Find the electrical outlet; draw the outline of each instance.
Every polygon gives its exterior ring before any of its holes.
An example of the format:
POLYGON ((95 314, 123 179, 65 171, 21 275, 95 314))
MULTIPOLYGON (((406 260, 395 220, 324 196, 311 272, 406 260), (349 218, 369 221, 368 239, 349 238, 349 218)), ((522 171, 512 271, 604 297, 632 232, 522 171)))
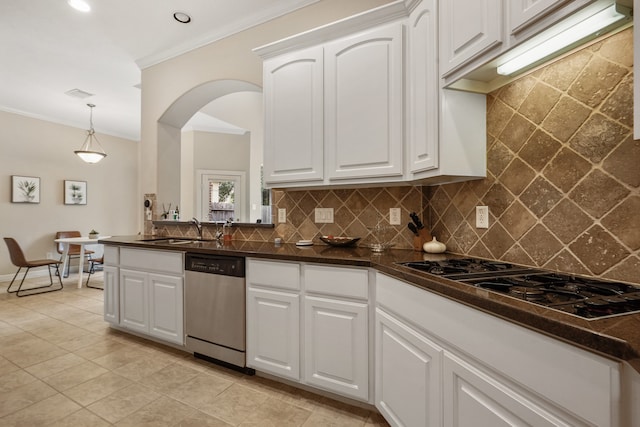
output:
POLYGON ((51 252, 47 252, 46 254, 46 258, 49 259, 54 259, 53 253, 51 252))
POLYGON ((334 212, 333 208, 315 208, 314 215, 315 213, 314 223, 334 223, 334 212))
POLYGON ((488 206, 476 206, 476 228, 483 228, 485 229, 489 227, 489 211, 488 206))
POLYGON ((401 225, 401 209, 399 208, 390 208, 389 213, 389 221, 390 225, 401 225))
POLYGON ((286 223, 286 209, 284 208, 279 208, 278 211, 278 223, 286 223))

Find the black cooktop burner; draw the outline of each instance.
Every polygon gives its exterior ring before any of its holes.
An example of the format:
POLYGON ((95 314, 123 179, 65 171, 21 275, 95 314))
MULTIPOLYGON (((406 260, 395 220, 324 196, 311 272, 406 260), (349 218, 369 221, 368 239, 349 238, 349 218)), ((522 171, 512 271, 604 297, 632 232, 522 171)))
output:
POLYGON ((478 274, 485 275, 485 273, 507 272, 518 271, 516 272, 532 271, 530 269, 513 265, 509 263, 471 258, 464 258, 460 259, 454 259, 438 261, 421 261, 402 263, 406 266, 433 274, 448 277, 460 275, 478 274))
POLYGON ((640 311, 640 288, 624 283, 603 281, 595 279, 583 278, 537 269, 523 267, 501 262, 470 258, 437 261, 422 261, 401 263, 408 267, 468 284, 474 286, 503 294, 589 319, 593 319, 640 311))

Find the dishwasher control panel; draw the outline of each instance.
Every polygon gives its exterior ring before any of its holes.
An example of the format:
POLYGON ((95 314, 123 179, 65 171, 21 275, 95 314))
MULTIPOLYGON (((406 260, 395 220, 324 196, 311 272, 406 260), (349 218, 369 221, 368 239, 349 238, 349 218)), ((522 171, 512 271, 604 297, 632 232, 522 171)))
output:
POLYGON ((245 277, 245 259, 241 257, 228 256, 187 253, 185 257, 185 270, 205 273, 238 277, 245 277))

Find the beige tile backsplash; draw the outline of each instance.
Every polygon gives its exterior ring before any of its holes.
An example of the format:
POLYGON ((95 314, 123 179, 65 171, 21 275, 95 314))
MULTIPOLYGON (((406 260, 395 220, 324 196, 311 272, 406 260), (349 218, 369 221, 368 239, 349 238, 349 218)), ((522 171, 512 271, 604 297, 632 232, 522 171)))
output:
POLYGON ((487 97, 488 176, 484 180, 425 188, 433 231, 453 252, 510 261, 522 264, 640 283, 640 143, 633 140, 633 74, 632 29, 627 29, 498 89, 487 97), (488 205, 490 210, 490 229, 475 229, 475 205, 488 205))
POLYGON ((403 224, 396 227, 395 248, 412 248, 412 235, 407 228, 410 211, 419 212, 426 224, 451 252, 507 261, 557 270, 640 283, 640 142, 633 140, 633 72, 632 29, 627 29, 519 79, 487 95, 487 179, 429 187, 412 186, 324 190, 274 190, 274 217, 278 208, 287 208, 287 224, 275 224, 275 229, 239 228, 234 236, 238 239, 268 241, 279 235, 287 242, 313 238, 320 234, 362 236, 365 242, 371 228, 381 219, 388 223, 390 207, 401 207, 403 224), (490 211, 490 228, 475 229, 475 209, 476 205, 487 205, 490 211), (335 223, 315 224, 313 211, 316 207, 334 208, 335 223))

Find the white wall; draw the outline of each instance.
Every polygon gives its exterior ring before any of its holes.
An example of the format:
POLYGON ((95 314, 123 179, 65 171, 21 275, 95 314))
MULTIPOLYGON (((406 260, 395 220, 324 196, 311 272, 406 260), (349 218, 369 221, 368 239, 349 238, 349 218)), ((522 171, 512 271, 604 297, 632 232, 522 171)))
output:
MULTIPOLYGON (((199 214, 195 209, 196 193, 198 189, 196 174, 198 170, 217 170, 245 172, 247 180, 251 178, 250 163, 250 134, 241 135, 195 131, 182 133, 183 159, 183 170, 188 171, 183 177, 185 182, 181 183, 181 188, 184 193, 182 197, 181 217, 185 220, 195 216, 199 218, 199 214), (192 158, 186 157, 190 151, 192 158)), ((248 205, 248 194, 244 195, 243 207, 248 205)))
POLYGON ((261 205, 262 197, 260 171, 263 161, 264 131, 264 118, 263 97, 261 92, 238 92, 221 97, 204 107, 202 111, 212 116, 247 130, 250 132, 250 139, 249 170, 252 174, 248 177, 249 205, 249 212, 248 221, 253 223, 261 217, 261 205))
POLYGON ((163 136, 159 134, 158 121, 171 105, 183 95, 196 87, 209 82, 229 79, 248 82, 262 87, 262 61, 251 49, 376 7, 390 2, 392 0, 322 0, 317 3, 218 41, 164 62, 142 70, 142 105, 141 150, 142 154, 140 176, 142 193, 158 193, 158 163, 159 149, 158 142, 163 136))
MULTIPOLYGON (((0 111, 0 237, 12 237, 16 239, 29 259, 45 258, 48 252, 57 255, 53 241, 56 231, 67 230, 77 230, 85 235, 93 228, 105 235, 129 235, 138 233, 139 222, 137 205, 139 189, 138 175, 139 155, 139 142, 105 135, 97 135, 108 156, 99 163, 91 165, 80 160, 72 151, 79 149, 86 136, 86 130, 60 125, 45 121, 0 111), (39 204, 11 203, 11 175, 19 175, 40 177, 41 191, 39 204), (64 205, 63 194, 64 180, 87 181, 87 205, 64 205)), ((11 263, 6 245, 2 242, 0 246, 0 275, 10 279, 16 269, 11 263)))

